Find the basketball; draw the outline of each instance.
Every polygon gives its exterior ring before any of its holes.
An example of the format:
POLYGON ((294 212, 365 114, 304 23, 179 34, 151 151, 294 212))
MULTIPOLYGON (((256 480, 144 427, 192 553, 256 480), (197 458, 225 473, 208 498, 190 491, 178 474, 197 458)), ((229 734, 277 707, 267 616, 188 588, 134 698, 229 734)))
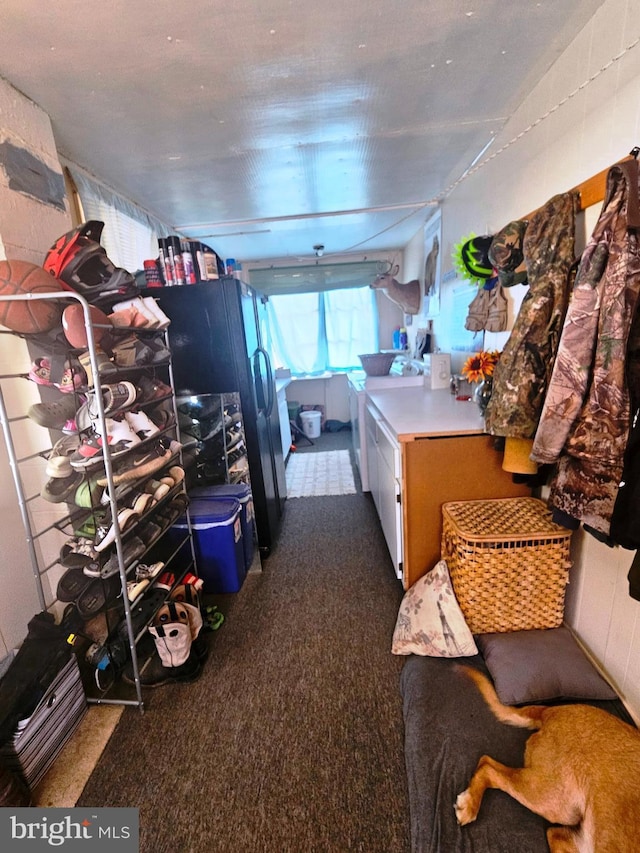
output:
MULTIPOLYGON (((86 348, 88 344, 84 312, 81 303, 74 303, 65 307, 62 317, 62 324, 65 337, 74 348, 86 348)), ((111 322, 105 313, 97 307, 90 305, 89 310, 96 345, 100 343, 108 330, 95 327, 99 325, 112 326, 111 322)))
MULTIPOLYGON (((25 334, 35 334, 49 331, 61 322, 62 306, 58 301, 39 299, 30 300, 0 301, 0 324, 14 332, 25 334)), ((63 284, 54 278, 41 267, 25 261, 17 260, 0 260, 0 296, 11 296, 31 294, 43 294, 62 291, 66 289, 63 284)))

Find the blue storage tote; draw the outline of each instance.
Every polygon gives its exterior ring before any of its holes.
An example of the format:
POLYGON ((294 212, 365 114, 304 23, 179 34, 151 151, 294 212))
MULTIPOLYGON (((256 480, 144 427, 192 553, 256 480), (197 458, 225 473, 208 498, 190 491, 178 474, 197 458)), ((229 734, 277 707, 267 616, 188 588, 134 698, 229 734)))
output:
POLYGON ((250 569, 254 556, 255 545, 253 500, 250 486, 244 483, 224 484, 196 487, 188 493, 193 500, 207 499, 216 500, 232 497, 240 501, 241 507, 241 518, 245 564, 246 570, 250 569))
MULTIPOLYGON (((241 518, 241 502, 233 497, 216 500, 204 499, 191 501, 189 508, 199 575, 204 580, 203 593, 231 593, 239 591, 246 575, 241 518)), ((183 531, 187 526, 186 520, 182 519, 172 526, 183 531)))

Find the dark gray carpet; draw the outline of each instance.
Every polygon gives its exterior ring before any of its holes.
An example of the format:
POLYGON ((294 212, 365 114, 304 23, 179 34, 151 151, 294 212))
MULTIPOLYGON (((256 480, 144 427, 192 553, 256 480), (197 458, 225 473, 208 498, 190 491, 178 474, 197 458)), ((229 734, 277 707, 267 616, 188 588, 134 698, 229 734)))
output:
MULTIPOLYGON (((210 654, 201 679, 190 685, 170 685, 148 691, 146 714, 127 708, 77 805, 86 806, 136 806, 140 808, 141 853, 342 853, 406 853, 409 849, 409 818, 402 742, 403 732, 398 680, 403 660, 390 655, 390 642, 403 589, 395 578, 370 497, 361 495, 294 499, 288 502, 281 536, 262 573, 248 576, 240 594, 215 598, 227 616, 221 629, 210 635, 210 654)), ((313 449, 326 450, 348 445, 350 433, 337 433, 317 442, 313 449)))

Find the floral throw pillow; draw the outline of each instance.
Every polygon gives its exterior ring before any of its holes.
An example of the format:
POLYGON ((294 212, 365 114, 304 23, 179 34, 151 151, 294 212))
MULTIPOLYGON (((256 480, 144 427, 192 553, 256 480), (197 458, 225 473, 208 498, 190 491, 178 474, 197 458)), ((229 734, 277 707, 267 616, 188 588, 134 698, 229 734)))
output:
POLYGON ((399 655, 415 654, 424 656, 445 657, 449 658, 470 656, 478 654, 478 650, 456 599, 451 582, 446 561, 440 560, 434 568, 416 582, 405 594, 400 607, 392 641, 392 653, 399 655))

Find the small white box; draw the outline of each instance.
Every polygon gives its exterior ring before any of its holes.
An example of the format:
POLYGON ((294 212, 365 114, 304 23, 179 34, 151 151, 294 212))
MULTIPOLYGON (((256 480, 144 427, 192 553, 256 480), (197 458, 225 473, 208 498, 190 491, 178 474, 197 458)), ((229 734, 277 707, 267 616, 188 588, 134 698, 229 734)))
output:
POLYGON ((433 390, 447 388, 449 387, 451 372, 451 361, 450 354, 446 353, 431 353, 423 355, 425 380, 425 384, 433 390))

